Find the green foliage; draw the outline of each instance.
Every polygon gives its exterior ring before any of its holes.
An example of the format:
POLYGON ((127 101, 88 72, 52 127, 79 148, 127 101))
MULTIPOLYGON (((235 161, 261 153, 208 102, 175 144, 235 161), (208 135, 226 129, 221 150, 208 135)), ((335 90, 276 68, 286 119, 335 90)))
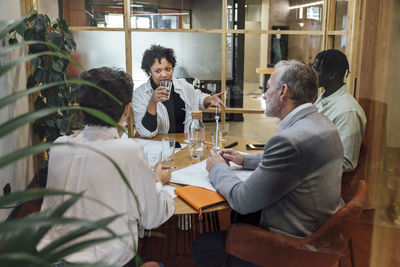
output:
MULTIPOLYGON (((58 190, 46 189, 32 189, 20 192, 14 192, 6 196, 0 197, 0 207, 2 208, 47 196, 60 195, 69 195, 68 200, 51 210, 34 213, 25 218, 0 223, 0 266, 49 266, 73 253, 94 245, 121 237, 113 232, 109 227, 110 223, 119 218, 123 214, 118 214, 96 221, 92 221, 78 218, 64 217, 65 212, 81 198, 86 197, 83 193, 66 192, 58 190), (54 225, 74 225, 74 230, 47 245, 39 250, 38 245, 44 236, 54 225), (96 230, 101 230, 108 234, 101 238, 81 238, 96 230)), ((73 97, 64 91, 65 87, 70 89, 72 84, 88 84, 110 95, 107 91, 86 81, 76 80, 68 80, 66 75, 56 70, 66 69, 67 62, 74 62, 63 49, 74 49, 74 43, 71 35, 61 42, 60 35, 55 34, 50 37, 53 43, 47 43, 48 39, 22 42, 11 41, 9 47, 0 47, 0 56, 5 55, 20 45, 30 45, 30 54, 4 63, 0 67, 0 76, 4 75, 15 66, 29 60, 37 67, 34 74, 29 77, 27 90, 8 95, 0 99, 0 110, 21 98, 36 92, 42 92, 42 97, 36 98, 35 105, 38 109, 34 112, 27 113, 3 122, 0 126, 0 139, 24 125, 35 120, 45 124, 50 128, 67 130, 71 125, 71 118, 66 118, 71 110, 84 110, 94 116, 101 119, 122 130, 120 126, 108 116, 102 112, 93 109, 68 105, 73 97), (47 68, 44 63, 58 61, 55 67, 47 68), (35 76, 35 72, 43 81, 38 83, 35 76), (31 49, 32 45, 38 53, 34 54, 31 49), (52 114, 62 115, 62 117, 53 117, 52 114), (51 90, 57 93, 52 95, 51 90), (68 98, 69 103, 64 98, 68 98)), ((39 36, 47 31, 50 21, 49 16, 34 14, 27 19, 23 18, 10 24, 0 20, 0 35, 1 39, 8 35, 11 39, 15 39, 15 34, 34 36, 39 36), (35 31, 28 31, 26 24, 35 25, 35 31)), ((0 156, 0 169, 26 157, 40 153, 54 146, 66 145, 71 146, 84 146, 69 143, 55 143, 47 142, 29 147, 24 147, 5 155, 0 156)), ((124 174, 115 161, 107 155, 93 148, 85 146, 108 159, 116 169, 134 197, 139 208, 138 199, 124 174)), ((69 30, 65 21, 57 21, 58 25, 52 23, 52 30, 69 30)), ((111 266, 100 263, 83 264, 70 264, 69 266, 111 266)), ((46 133, 52 135, 48 140, 55 138, 61 131, 49 130, 43 135, 47 138, 46 133)), ((105 209, 110 209, 107 204, 91 198, 90 199, 103 205, 105 209)), ((116 101, 121 104, 119 100, 111 96, 116 101)))
MULTIPOLYGON (((68 58, 76 48, 76 44, 65 20, 61 18, 56 19, 52 19, 48 16, 34 12, 24 20, 24 23, 17 24, 13 31, 11 31, 9 44, 17 44, 16 34, 20 35, 28 45, 29 49, 29 55, 37 55, 29 59, 34 72, 28 77, 27 88, 53 83, 57 83, 54 86, 43 89, 35 102, 35 109, 42 109, 52 107, 64 107, 72 105, 76 102, 76 89, 71 84, 66 82, 70 79, 67 69, 69 62, 68 58)), ((41 140, 53 141, 61 135, 66 134, 71 134, 73 129, 81 129, 82 127, 79 121, 78 113, 70 110, 64 110, 64 111, 53 114, 35 121, 33 126, 34 132, 38 135, 41 140)))

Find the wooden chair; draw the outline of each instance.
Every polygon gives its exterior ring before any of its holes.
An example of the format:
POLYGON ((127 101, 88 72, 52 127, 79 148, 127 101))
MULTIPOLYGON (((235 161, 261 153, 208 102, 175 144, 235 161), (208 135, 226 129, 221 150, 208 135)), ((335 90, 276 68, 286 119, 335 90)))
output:
POLYGON ((341 189, 341 195, 345 202, 348 202, 351 198, 352 197, 350 193, 351 188, 357 184, 359 180, 366 180, 367 170, 367 157, 368 147, 367 143, 363 141, 360 148, 360 152, 358 162, 356 169, 351 172, 345 173, 344 172, 342 176, 341 189))
POLYGON ((315 232, 311 236, 303 238, 297 238, 283 235, 271 232, 258 227, 246 224, 236 224, 232 225, 227 235, 225 248, 226 252, 241 259, 260 266, 275 266, 273 267, 288 266, 304 267, 336 266, 343 255, 350 236, 350 230, 347 223, 349 219, 358 218, 362 212, 366 197, 367 188, 365 180, 360 180, 354 190, 352 199, 341 209, 338 211, 315 232))

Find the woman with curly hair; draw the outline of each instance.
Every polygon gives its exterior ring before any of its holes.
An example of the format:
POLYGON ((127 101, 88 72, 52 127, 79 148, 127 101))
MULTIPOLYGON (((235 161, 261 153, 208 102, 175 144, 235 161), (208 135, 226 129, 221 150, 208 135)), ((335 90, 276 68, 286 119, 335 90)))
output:
POLYGON ((188 132, 191 116, 190 111, 205 109, 211 106, 219 107, 224 105, 222 101, 219 97, 223 92, 215 94, 213 96, 203 93, 199 90, 195 90, 193 86, 184 79, 178 79, 172 78, 173 74, 173 70, 176 64, 176 60, 174 50, 170 48, 166 48, 159 45, 153 45, 144 52, 141 67, 149 77, 148 81, 136 89, 133 94, 133 108, 135 119, 135 125, 141 137, 151 138, 158 134, 177 133, 188 132), (160 81, 165 81, 171 85, 169 87, 160 85, 160 81))

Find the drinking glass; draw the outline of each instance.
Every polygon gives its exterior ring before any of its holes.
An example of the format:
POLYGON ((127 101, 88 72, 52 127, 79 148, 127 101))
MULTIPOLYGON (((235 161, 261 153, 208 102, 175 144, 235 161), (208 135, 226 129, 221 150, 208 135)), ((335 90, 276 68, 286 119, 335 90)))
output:
POLYGON ((176 141, 174 137, 166 137, 162 139, 162 159, 163 161, 168 162, 173 160, 174 151, 175 147, 175 141, 176 141))
POLYGON ((229 127, 229 123, 225 122, 221 123, 220 122, 218 129, 219 127, 218 131, 219 130, 218 136, 219 138, 219 142, 222 143, 226 142, 227 140, 226 136, 228 135, 229 127))
POLYGON ((149 152, 145 152, 146 156, 148 160, 149 167, 155 172, 157 167, 161 160, 162 156, 162 155, 161 151, 147 151, 149 152))
POLYGON ((168 100, 169 99, 172 86, 172 82, 170 81, 165 80, 161 80, 160 82, 160 86, 166 87, 168 91, 168 97, 164 100, 168 100))

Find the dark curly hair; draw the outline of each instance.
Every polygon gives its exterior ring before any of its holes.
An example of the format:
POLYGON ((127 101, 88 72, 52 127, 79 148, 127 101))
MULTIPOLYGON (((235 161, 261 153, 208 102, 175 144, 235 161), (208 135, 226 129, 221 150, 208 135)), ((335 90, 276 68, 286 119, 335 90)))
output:
POLYGON ((349 63, 347 59, 346 55, 339 50, 333 49, 328 49, 330 50, 326 50, 319 52, 314 60, 314 63, 317 59, 319 60, 317 68, 318 68, 323 72, 329 72, 338 73, 338 77, 342 78, 343 79, 347 70, 349 74, 350 72, 349 67, 349 63))
POLYGON ((174 50, 171 48, 166 48, 159 45, 152 44, 150 48, 145 51, 143 55, 141 67, 144 72, 149 76, 150 68, 153 64, 155 59, 157 58, 159 62, 160 63, 161 63, 161 59, 164 58, 169 62, 172 64, 172 68, 174 68, 176 64, 176 60, 174 50))
MULTIPOLYGON (((117 122, 120 120, 126 106, 132 100, 133 84, 131 76, 123 70, 118 70, 105 67, 95 68, 81 74, 80 79, 91 82, 101 87, 109 92, 122 102, 122 105, 118 103, 113 99, 98 89, 87 85, 80 85, 78 93, 78 102, 80 106, 93 108, 101 111, 107 114, 117 122)), ((88 125, 107 126, 111 126, 109 124, 85 112, 82 112, 83 116, 83 122, 88 125)))

